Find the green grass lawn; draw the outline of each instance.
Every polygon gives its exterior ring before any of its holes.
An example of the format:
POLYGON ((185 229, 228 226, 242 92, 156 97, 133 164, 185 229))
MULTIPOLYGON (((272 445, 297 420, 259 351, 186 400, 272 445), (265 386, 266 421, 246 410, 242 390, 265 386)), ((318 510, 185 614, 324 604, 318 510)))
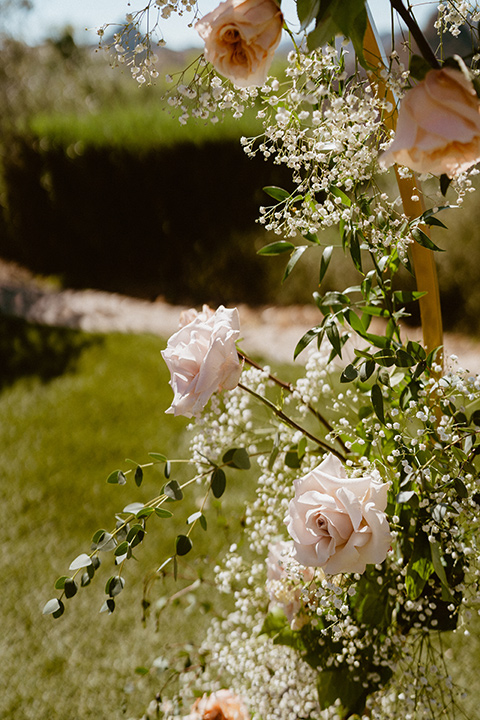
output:
MULTIPOLYGON (((0 700, 1 719, 96 719, 138 716, 160 687, 154 670, 144 677, 134 673, 137 666, 150 667, 168 643, 194 640, 201 635, 203 619, 199 605, 188 613, 161 613, 157 631, 153 615, 142 625, 142 582, 172 553, 174 539, 195 502, 179 504, 175 521, 150 519, 156 526, 136 552, 138 562, 130 561, 125 569, 126 586, 112 615, 98 613, 104 600, 105 581, 115 570, 109 553, 92 584, 67 602, 65 615, 58 620, 41 615, 45 602, 59 593, 52 588, 57 577, 68 573, 69 563, 81 552, 89 552, 91 535, 100 527, 112 528, 115 513, 129 503, 155 496, 164 482, 160 466, 147 471, 141 489, 130 479, 126 486, 106 485, 107 475, 116 468, 127 468, 125 457, 148 463, 148 451, 167 452, 172 457, 182 457, 187 445, 184 420, 163 415, 172 398, 166 368, 159 353, 166 343, 150 336, 107 335, 99 342, 87 343, 73 369, 46 382, 23 376, 0 393, 0 436, 2 559, 3 588, 0 645, 4 680, 0 700)), ((199 544, 179 569, 178 590, 197 576, 192 565, 200 552, 217 555, 229 535, 239 531, 238 513, 229 513, 229 523, 225 523, 219 510, 209 509, 210 533, 197 532, 199 544)), ((152 607, 173 589, 158 581, 150 592, 152 607)), ((238 507, 245 486, 241 491, 225 494, 227 506, 238 507)), ((188 479, 188 469, 171 477, 188 479)))
MULTIPOLYGON (((138 489, 129 474, 126 486, 108 485, 105 478, 116 468, 127 469, 126 457, 147 463, 149 450, 182 458, 188 443, 185 420, 163 415, 171 400, 167 370, 159 354, 165 342, 152 336, 107 335, 103 337, 35 331, 29 350, 41 348, 40 336, 66 353, 73 363, 68 370, 56 362, 56 374, 39 365, 48 382, 32 375, 32 366, 21 365, 22 377, 14 380, 12 372, 0 395, 0 517, 2 532, 2 631, 0 635, 0 656, 2 660, 2 690, 0 694, 0 717, 4 720, 110 720, 140 716, 149 701, 161 687, 164 680, 152 666, 154 659, 163 656, 166 646, 198 641, 208 620, 202 609, 212 599, 208 576, 215 559, 228 544, 239 536, 245 498, 253 494, 254 482, 232 470, 226 496, 208 509, 209 533, 196 532, 194 550, 180 566, 178 582, 159 579, 149 587, 150 614, 142 624, 143 585, 172 551, 175 536, 195 506, 195 493, 191 492, 189 501, 174 507, 175 520, 149 519, 147 537, 125 569, 126 584, 113 614, 101 613, 106 579, 115 572, 110 553, 91 584, 66 603, 66 614, 58 620, 41 615, 45 602, 58 593, 52 588, 57 577, 68 573, 69 562, 81 552, 89 552, 91 535, 100 527, 112 528, 115 513, 131 501, 143 501, 157 494, 164 481, 161 465, 146 471, 142 487, 138 489), (196 602, 191 594, 161 610, 169 596, 193 582, 201 563, 205 578, 196 602), (137 666, 150 669, 144 676, 134 672, 137 666), (207 554, 211 562, 199 559, 207 554)), ((462 630, 447 639, 456 679, 471 687, 468 717, 473 720, 480 693, 473 674, 480 652, 478 620, 467 643, 462 630)), ((175 470, 172 478, 188 479, 188 469, 175 470)))

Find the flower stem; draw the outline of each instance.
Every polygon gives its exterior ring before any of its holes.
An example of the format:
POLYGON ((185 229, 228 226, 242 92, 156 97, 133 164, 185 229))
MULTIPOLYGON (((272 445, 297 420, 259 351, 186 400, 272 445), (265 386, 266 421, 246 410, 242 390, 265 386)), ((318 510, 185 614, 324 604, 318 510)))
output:
POLYGON ((426 39, 410 9, 407 9, 404 5, 402 0, 390 0, 391 7, 398 13, 408 28, 417 45, 419 50, 426 61, 435 69, 439 69, 440 65, 432 49, 426 39))
MULTIPOLYGON (((326 418, 314 407, 309 403, 305 405, 315 418, 326 428, 328 432, 333 432, 333 428, 326 418)), ((291 394, 295 393, 295 388, 289 383, 283 381, 270 373, 268 373, 268 378, 277 385, 291 394)), ((253 367, 262 371, 264 371, 263 367, 251 359, 242 352, 237 349, 237 352, 240 358, 253 367)), ((336 440, 341 446, 346 454, 348 451, 341 438, 337 436, 336 440)))
POLYGON ((342 461, 345 461, 345 457, 340 452, 312 434, 289 417, 273 403, 269 400, 241 383, 239 383, 238 387, 250 394, 264 404, 281 420, 287 425, 296 430, 301 432, 304 436, 311 440, 325 450, 333 454, 342 461))

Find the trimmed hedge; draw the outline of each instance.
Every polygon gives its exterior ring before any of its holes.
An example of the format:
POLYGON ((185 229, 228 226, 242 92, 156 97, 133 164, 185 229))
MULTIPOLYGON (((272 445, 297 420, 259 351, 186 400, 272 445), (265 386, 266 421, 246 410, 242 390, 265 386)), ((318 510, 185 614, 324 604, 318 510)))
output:
POLYGON ((92 287, 147 297, 162 296, 172 302, 211 303, 247 301, 253 304, 267 302, 272 288, 278 284, 279 265, 255 255, 257 249, 268 241, 266 234, 255 222, 259 205, 267 200, 261 188, 267 185, 289 186, 291 174, 286 168, 267 163, 262 158, 248 159, 237 142, 227 141, 179 144, 169 147, 156 147, 142 152, 115 146, 98 147, 56 143, 33 135, 15 137, 4 150, 3 167, 9 233, 1 233, 0 255, 14 259, 39 273, 59 275, 65 284, 72 287, 92 287))

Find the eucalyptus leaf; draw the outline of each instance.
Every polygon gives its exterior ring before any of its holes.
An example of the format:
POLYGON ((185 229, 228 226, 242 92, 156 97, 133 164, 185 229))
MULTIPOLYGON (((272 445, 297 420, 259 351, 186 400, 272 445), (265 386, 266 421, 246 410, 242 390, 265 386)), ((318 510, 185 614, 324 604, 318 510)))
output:
POLYGON ((190 552, 193 546, 193 544, 191 540, 188 536, 184 535, 178 535, 176 539, 176 554, 180 556, 184 556, 190 552))
POLYGON ((69 570, 77 570, 81 568, 86 567, 92 564, 91 558, 86 553, 82 553, 75 558, 69 566, 69 570))
POLYGON ((157 516, 161 518, 169 518, 173 516, 173 514, 169 511, 163 508, 156 507, 154 511, 157 516))
POLYGON ((65 581, 64 586, 64 590, 65 596, 68 600, 69 599, 75 596, 78 590, 78 588, 76 582, 71 578, 67 578, 65 581))
POLYGON ((216 468, 212 473, 211 480, 211 486, 212 492, 215 498, 219 499, 224 494, 226 487, 226 476, 224 471, 220 468, 216 468))
POLYGON ((148 454, 151 458, 160 462, 165 462, 167 461, 167 457, 165 455, 158 453, 153 452, 149 452, 148 454))
POLYGON ((60 600, 56 598, 51 598, 45 605, 43 609, 42 614, 46 615, 49 614, 54 614, 59 611, 62 606, 62 604, 60 600))
POLYGON ((171 499, 176 500, 182 500, 183 497, 183 493, 177 481, 176 480, 172 480, 166 484, 163 491, 165 495, 171 499))
POLYGON ((141 486, 143 479, 143 470, 142 468, 139 464, 136 468, 134 477, 136 485, 139 487, 141 486))

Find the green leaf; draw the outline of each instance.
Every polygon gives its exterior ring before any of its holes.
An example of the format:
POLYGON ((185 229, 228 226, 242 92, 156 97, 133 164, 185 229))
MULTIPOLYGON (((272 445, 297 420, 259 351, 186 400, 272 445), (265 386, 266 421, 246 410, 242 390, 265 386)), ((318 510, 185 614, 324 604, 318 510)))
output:
POLYGON ((128 542, 126 541, 122 541, 116 548, 114 552, 115 557, 121 556, 126 554, 128 549, 128 542))
POLYGON ((326 324, 325 329, 327 337, 331 344, 337 355, 341 357, 342 353, 342 347, 339 334, 338 329, 335 323, 329 322, 331 323, 326 324))
POLYGON ((120 472, 122 471, 118 469, 110 473, 108 477, 106 482, 110 484, 119 484, 119 475, 122 474, 122 475, 124 474, 120 472))
POLYGON ((340 380, 341 383, 347 383, 352 381, 356 379, 358 375, 357 369, 351 364, 346 366, 341 375, 340 380))
POLYGON ((273 638, 279 634, 288 624, 288 621, 282 609, 278 607, 274 607, 268 614, 265 619, 259 634, 265 634, 269 637, 273 638))
POLYGON ((105 589, 105 593, 112 598, 116 596, 121 593, 125 585, 125 581, 123 577, 119 576, 112 576, 107 581, 105 589))
POLYGON ((289 242, 285 241, 277 241, 269 244, 257 251, 258 256, 259 255, 276 256, 281 254, 295 250, 295 245, 289 242))
POLYGON ((149 673, 149 669, 145 667, 140 666, 136 667, 134 673, 143 676, 148 674, 149 673))
POLYGON ((300 468, 301 464, 298 454, 297 448, 292 448, 285 453, 285 462, 286 466, 292 469, 296 469, 300 468))
POLYGON ((430 544, 426 534, 421 530, 416 533, 411 557, 407 566, 407 570, 405 582, 408 596, 410 599, 415 600, 420 596, 428 579, 434 571, 434 566, 431 557, 431 553, 430 544))
POLYGON ((140 519, 143 518, 147 518, 155 512, 154 508, 150 507, 142 507, 136 514, 136 518, 140 519))
POLYGON ((226 476, 224 471, 220 468, 215 468, 212 474, 211 479, 211 486, 212 492, 215 498, 219 499, 224 494, 226 487, 226 476))
POLYGON ((396 365, 399 367, 411 367, 416 364, 416 363, 413 357, 403 349, 399 349, 396 353, 396 365))
POLYGON ((77 570, 81 568, 86 567, 92 564, 92 560, 91 560, 90 556, 85 553, 82 553, 75 558, 69 566, 69 570, 77 570))
POLYGON ((183 497, 183 493, 177 481, 176 480, 172 480, 166 484, 163 490, 164 494, 168 497, 174 500, 182 500, 183 497))
POLYGON ((202 514, 200 517, 199 521, 201 526, 204 531, 207 531, 207 521, 204 515, 202 514))
POLYGON ((425 223, 430 226, 436 226, 440 227, 444 229, 448 229, 446 225, 437 218, 432 216, 425 220, 425 223))
POLYGON ((166 460, 168 461, 165 464, 164 471, 164 475, 166 479, 169 479, 171 472, 171 465, 170 461, 166 460))
POLYGON ((354 230, 350 236, 350 240, 349 244, 350 254, 355 267, 359 272, 362 272, 362 263, 360 245, 357 232, 354 230))
POLYGON ((276 459, 279 453, 279 435, 280 434, 276 433, 274 441, 274 444, 271 453, 269 457, 268 468, 271 471, 274 465, 276 459))
POLYGON ((361 337, 365 337, 366 333, 365 328, 359 316, 354 312, 350 308, 344 311, 345 318, 354 331, 358 333, 361 337))
POLYGON ((451 595, 445 569, 442 563, 441 558, 440 547, 439 543, 435 542, 430 543, 431 556, 434 569, 444 588, 451 595))
POLYGON ((143 479, 143 471, 142 466, 138 465, 135 471, 134 479, 137 486, 138 487, 140 487, 142 483, 143 479))
POLYGON ((307 47, 309 51, 312 51, 319 47, 331 42, 334 38, 338 31, 337 26, 331 16, 326 16, 321 22, 317 22, 316 27, 307 36, 307 47))
POLYGON ((432 69, 430 64, 421 56, 413 54, 410 59, 409 67, 410 75, 415 79, 419 81, 423 80, 428 71, 432 69))
POLYGON ((158 517, 163 518, 169 518, 173 516, 173 514, 169 511, 162 508, 155 508, 155 513, 158 517))
POLYGON ((247 451, 243 448, 232 448, 227 451, 223 456, 222 461, 225 464, 237 469, 248 470, 251 466, 249 456, 247 451))
POLYGON ((418 227, 417 227, 412 230, 411 234, 415 241, 420 245, 424 247, 433 251, 443 252, 444 250, 438 247, 429 237, 425 232, 418 227))
POLYGON ((360 367, 359 376, 361 382, 366 382, 373 373, 375 369, 375 362, 372 358, 364 362, 360 367))
POLYGON ((452 178, 448 177, 445 173, 440 176, 440 189, 443 196, 445 196, 448 189, 452 181, 452 178))
POLYGON ((415 301, 426 295, 427 295, 427 291, 395 291, 394 294, 395 299, 399 302, 405 304, 410 302, 415 301))
POLYGON ((277 201, 281 202, 289 198, 291 194, 287 191, 277 186, 267 186, 263 187, 263 191, 268 195, 277 201))
POLYGON ((193 544, 189 537, 185 535, 178 535, 176 539, 176 554, 180 556, 184 556, 190 552, 193 546, 193 544))
POLYGON ((76 595, 78 588, 76 582, 71 578, 67 578, 64 583, 64 590, 65 596, 68 600, 69 599, 76 595))
POLYGON ((56 581, 54 585, 55 589, 63 590, 64 589, 65 581, 70 578, 68 577, 70 576, 60 576, 56 581))
POLYGON ((322 282, 329 266, 334 246, 330 245, 325 247, 323 251, 320 265, 319 286, 322 282))
POLYGON ((53 614, 54 617, 59 617, 63 613, 64 607, 62 601, 56 598, 53 598, 46 603, 43 609, 42 614, 46 615, 49 614, 53 614))
POLYGON ((298 246, 294 251, 291 256, 288 262, 281 282, 284 283, 291 273, 296 264, 303 254, 308 247, 309 246, 298 246))
POLYGON ((111 599, 110 596, 103 604, 100 610, 100 614, 108 611, 109 615, 113 613, 115 609, 115 602, 112 597, 111 599))
POLYGON ((367 13, 365 5, 365 0, 340 0, 336 3, 333 15, 336 23, 341 32, 352 41, 357 59, 363 67, 367 67, 364 55, 364 38, 367 27, 367 13))
POLYGON ((187 519, 185 524, 190 525, 199 520, 202 515, 202 511, 198 511, 190 515, 187 519))
POLYGON ((167 461, 167 457, 165 455, 158 453, 153 452, 149 452, 148 454, 151 458, 160 462, 165 462, 167 461))
POLYGON ((375 413, 382 424, 385 424, 384 410, 383 401, 383 397, 381 389, 378 384, 373 384, 371 392, 372 405, 375 413))
POLYGON ((306 332, 299 341, 296 346, 294 353, 294 359, 296 359, 301 352, 316 338, 322 335, 324 331, 324 327, 318 326, 306 332))
POLYGON ((297 14, 300 24, 300 31, 304 30, 315 20, 320 9, 321 0, 297 0, 297 14))

